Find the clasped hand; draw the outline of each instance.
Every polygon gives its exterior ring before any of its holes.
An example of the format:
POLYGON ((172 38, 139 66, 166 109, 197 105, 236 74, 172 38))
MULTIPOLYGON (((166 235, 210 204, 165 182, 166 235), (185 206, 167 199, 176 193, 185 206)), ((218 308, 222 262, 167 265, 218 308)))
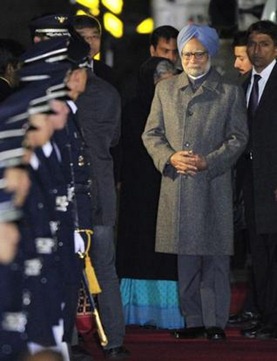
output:
POLYGON ((184 174, 192 176, 194 176, 199 172, 204 170, 207 169, 207 163, 205 159, 202 155, 192 153, 194 152, 192 151, 178 151, 171 156, 170 161, 171 165, 177 170, 177 173, 184 174))

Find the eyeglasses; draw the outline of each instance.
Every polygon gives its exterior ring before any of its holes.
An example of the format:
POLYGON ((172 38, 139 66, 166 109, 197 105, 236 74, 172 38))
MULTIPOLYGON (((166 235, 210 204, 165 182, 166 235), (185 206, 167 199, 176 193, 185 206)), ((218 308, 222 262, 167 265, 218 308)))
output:
POLYGON ((183 59, 188 60, 190 60, 193 55, 196 60, 200 60, 204 59, 204 58, 207 54, 207 52, 205 51, 199 51, 195 52, 187 52, 181 53, 183 59))

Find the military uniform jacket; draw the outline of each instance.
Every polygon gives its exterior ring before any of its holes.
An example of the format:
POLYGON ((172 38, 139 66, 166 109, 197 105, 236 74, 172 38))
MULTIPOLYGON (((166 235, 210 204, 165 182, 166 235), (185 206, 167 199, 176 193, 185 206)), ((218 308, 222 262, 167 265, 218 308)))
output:
POLYGON ((85 153, 85 146, 83 136, 76 115, 70 112, 66 126, 64 129, 55 132, 54 137, 61 154, 61 165, 64 176, 68 186, 72 188, 74 195, 74 199, 73 201, 74 205, 73 209, 75 222, 75 228, 91 228, 91 203, 89 171, 89 167, 86 154, 85 153))
POLYGON ((192 92, 187 76, 183 73, 161 82, 157 86, 151 109, 143 136, 143 141, 157 168, 162 174, 162 179, 158 213, 156 239, 156 250, 162 252, 193 255, 230 255, 233 251, 233 220, 231 174, 231 168, 246 146, 248 136, 245 100, 242 89, 236 86, 225 83, 217 72, 212 69, 207 77, 195 93, 192 92), (171 155, 175 152, 181 150, 191 150, 206 157, 208 169, 199 173, 194 177, 180 175, 168 162, 171 155))

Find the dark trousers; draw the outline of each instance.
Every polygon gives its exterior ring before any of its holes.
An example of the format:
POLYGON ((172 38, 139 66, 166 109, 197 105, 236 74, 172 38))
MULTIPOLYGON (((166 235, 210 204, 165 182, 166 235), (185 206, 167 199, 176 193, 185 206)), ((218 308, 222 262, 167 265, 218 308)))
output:
POLYGON ((211 327, 215 326, 225 328, 228 319, 230 304, 230 279, 229 281, 230 260, 230 256, 200 256, 178 255, 178 274, 180 301, 181 310, 186 319, 187 327, 211 327))
POLYGON ((243 193, 245 205, 245 212, 246 222, 249 233, 250 249, 252 258, 254 285, 254 299, 262 316, 263 323, 277 324, 277 243, 277 234, 257 234, 256 230, 255 215, 255 197, 254 193, 253 180, 252 161, 249 160, 245 161, 244 170, 243 193))
POLYGON ((108 345, 104 347, 107 349, 118 347, 123 344, 125 333, 125 326, 122 303, 119 285, 119 281, 116 273, 115 264, 114 230, 112 226, 105 226, 99 225, 93 227, 92 248, 91 246, 90 255, 100 287, 102 291, 97 297, 99 308, 100 317, 108 340, 108 345))

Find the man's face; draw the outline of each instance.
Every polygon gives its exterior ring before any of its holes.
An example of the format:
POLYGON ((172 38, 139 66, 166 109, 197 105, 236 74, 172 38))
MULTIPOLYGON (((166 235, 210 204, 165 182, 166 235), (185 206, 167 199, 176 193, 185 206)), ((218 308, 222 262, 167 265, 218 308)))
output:
POLYGON ((11 222, 1 222, 0 225, 0 264, 8 264, 13 261, 17 253, 18 244, 20 239, 20 236, 17 225, 11 222))
POLYGON ((247 47, 245 46, 235 46, 234 49, 235 62, 234 63, 234 68, 238 70, 242 76, 243 75, 245 74, 252 69, 252 65, 247 54, 247 47))
POLYGON ((273 40, 270 36, 266 34, 258 33, 254 31, 254 32, 250 34, 248 41, 247 50, 248 55, 252 64, 257 72, 261 72, 264 69, 276 58, 277 54, 277 48, 273 40))
POLYGON ((101 40, 101 36, 97 28, 92 28, 86 27, 88 28, 76 29, 75 29, 83 38, 89 45, 90 47, 90 56, 93 57, 99 53, 100 52, 101 40))
POLYGON ((205 47, 195 38, 193 38, 186 43, 182 50, 182 65, 184 70, 187 75, 191 76, 196 77, 200 76, 204 74, 208 71, 210 64, 210 59, 207 51, 205 47))
POLYGON ((76 69, 69 72, 65 79, 65 83, 69 89, 68 94, 68 95, 72 100, 76 100, 81 93, 83 93, 86 87, 87 77, 87 72, 85 68, 78 68, 80 69, 76 69))
POLYGON ((175 38, 171 38, 168 40, 164 38, 160 38, 156 47, 156 49, 152 44, 150 47, 150 52, 151 56, 163 57, 168 59, 172 61, 175 64, 178 58, 177 41, 175 38))
POLYGON ((29 128, 31 129, 26 132, 25 136, 24 145, 32 149, 39 147, 40 147, 48 142, 51 137, 53 136, 54 130, 55 130, 52 122, 48 120, 49 115, 41 113, 36 114, 32 115, 29 118, 29 124, 34 128, 29 128))

